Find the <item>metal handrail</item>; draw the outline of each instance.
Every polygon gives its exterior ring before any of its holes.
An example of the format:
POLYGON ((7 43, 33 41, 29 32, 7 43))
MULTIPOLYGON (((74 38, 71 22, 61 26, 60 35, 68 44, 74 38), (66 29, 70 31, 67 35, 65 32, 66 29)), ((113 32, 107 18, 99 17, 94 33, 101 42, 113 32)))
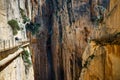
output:
POLYGON ((20 45, 24 42, 28 41, 29 40, 23 41, 20 40, 16 41, 14 39, 10 39, 8 40, 4 40, 0 41, 0 52, 8 50, 20 45))
POLYGON ((23 47, 28 46, 30 44, 28 43, 24 44, 20 47, 22 48, 20 48, 15 52, 12 54, 11 54, 5 58, 0 61, 0 67, 1 67, 8 63, 15 58, 21 53, 23 52, 23 47))

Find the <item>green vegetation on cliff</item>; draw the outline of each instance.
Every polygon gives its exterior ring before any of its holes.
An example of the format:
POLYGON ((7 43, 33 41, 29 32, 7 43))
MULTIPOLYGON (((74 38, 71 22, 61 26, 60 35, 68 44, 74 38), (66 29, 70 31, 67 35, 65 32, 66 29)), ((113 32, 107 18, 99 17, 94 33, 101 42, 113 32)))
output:
POLYGON ((13 35, 15 35, 19 32, 16 31, 21 29, 20 28, 17 21, 13 19, 11 20, 9 20, 8 23, 11 27, 13 31, 13 35))

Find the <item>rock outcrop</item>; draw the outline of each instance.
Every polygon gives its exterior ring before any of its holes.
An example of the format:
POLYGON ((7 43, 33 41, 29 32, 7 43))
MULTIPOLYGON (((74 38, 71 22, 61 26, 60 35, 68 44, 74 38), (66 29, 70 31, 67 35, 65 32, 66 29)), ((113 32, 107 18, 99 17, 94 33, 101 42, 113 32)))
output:
POLYGON ((116 37, 111 43, 103 42, 101 40, 101 43, 99 43, 96 41, 91 41, 91 42, 88 46, 83 54, 82 59, 82 66, 83 66, 80 79, 78 80, 118 80, 120 79, 119 75, 120 76, 119 68, 120 64, 119 62, 120 60, 119 55, 120 51, 119 48, 120 48, 119 44, 120 44, 119 40, 120 38, 117 39, 116 37))
POLYGON ((120 24, 118 22, 120 19, 120 17, 116 16, 120 13, 119 10, 119 1, 115 0, 111 0, 113 1, 110 1, 109 12, 105 15, 109 15, 108 14, 110 15, 106 18, 105 22, 107 23, 101 25, 100 27, 99 25, 99 29, 95 29, 97 30, 95 31, 93 37, 94 35, 94 40, 90 42, 90 43, 87 47, 82 56, 82 65, 83 69, 82 67, 81 78, 80 76, 79 80, 118 80, 120 79, 119 77, 120 73, 119 71, 120 67, 119 69, 120 64, 119 63, 119 58, 120 60, 119 55, 120 51, 119 50, 120 45, 119 38, 120 40, 119 34, 120 30, 118 25, 116 24, 120 24))

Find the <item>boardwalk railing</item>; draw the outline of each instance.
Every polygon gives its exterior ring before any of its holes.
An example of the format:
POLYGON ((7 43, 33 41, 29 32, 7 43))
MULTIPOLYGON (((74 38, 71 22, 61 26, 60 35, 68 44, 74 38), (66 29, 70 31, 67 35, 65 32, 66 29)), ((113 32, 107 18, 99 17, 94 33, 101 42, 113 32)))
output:
POLYGON ((21 45, 21 48, 20 48, 12 54, 9 55, 5 58, 1 60, 0 61, 0 68, 12 60, 16 57, 22 52, 24 51, 23 48, 24 47, 29 45, 29 43, 23 43, 25 44, 21 45))
POLYGON ((24 41, 20 40, 15 41, 15 39, 10 39, 8 40, 4 40, 0 41, 0 52, 11 49, 22 44, 22 43, 27 41, 29 40, 24 41))

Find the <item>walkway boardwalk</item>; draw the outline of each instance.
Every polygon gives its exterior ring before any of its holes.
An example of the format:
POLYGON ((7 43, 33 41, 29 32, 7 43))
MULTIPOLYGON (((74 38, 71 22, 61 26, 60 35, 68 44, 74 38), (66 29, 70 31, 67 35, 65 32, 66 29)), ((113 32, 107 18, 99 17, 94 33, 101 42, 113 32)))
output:
POLYGON ((23 44, 24 43, 28 42, 28 40, 22 41, 20 40, 16 41, 13 39, 9 39, 11 40, 6 40, 0 41, 0 52, 1 52, 12 49, 23 44))
MULTIPOLYGON (((27 42, 24 42, 24 43, 20 45, 21 44, 19 44, 21 48, 19 48, 14 52, 11 54, 7 54, 7 57, 6 57, 1 60, 0 61, 0 70, 2 70, 2 66, 3 67, 8 63, 12 61, 14 59, 20 54, 24 51, 23 50, 22 48, 27 46, 31 43, 27 42)), ((5 52, 4 50, 3 52, 5 52)), ((18 45, 17 44, 17 46, 18 46, 18 45)))

